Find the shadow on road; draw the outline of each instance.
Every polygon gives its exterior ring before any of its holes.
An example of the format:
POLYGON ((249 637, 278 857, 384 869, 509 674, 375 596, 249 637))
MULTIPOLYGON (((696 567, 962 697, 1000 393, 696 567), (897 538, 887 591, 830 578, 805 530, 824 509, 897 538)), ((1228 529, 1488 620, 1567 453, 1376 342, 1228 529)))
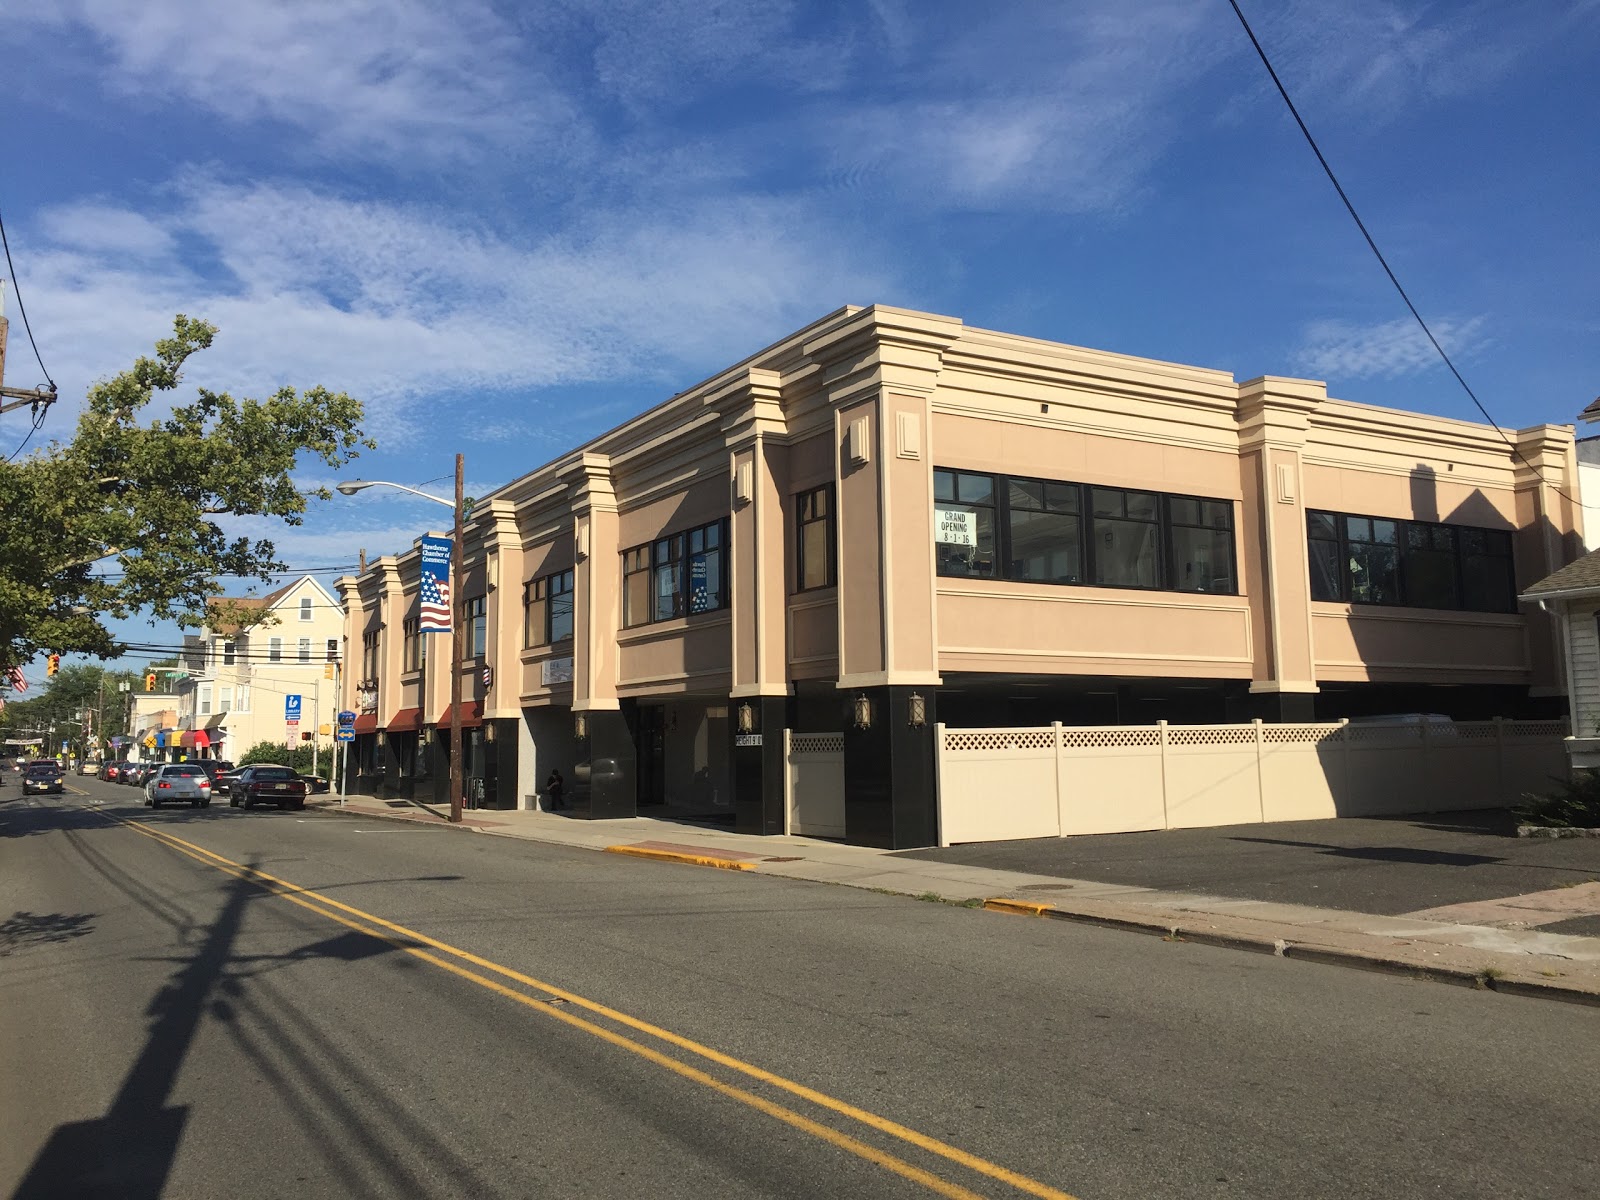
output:
POLYGON ((1258 837, 1236 836, 1229 840, 1240 842, 1314 849, 1329 856, 1421 865, 1466 867, 1499 864, 1507 861, 1502 857, 1447 852, 1408 847, 1380 846, 1349 847, 1322 843, 1258 837))
POLYGON ((0 958, 28 945, 66 942, 91 932, 93 928, 89 923, 95 914, 34 914, 23 910, 0 922, 0 958))
MULTIPOLYGON (((327 1044, 314 1044, 309 1051, 295 1046, 296 1038, 318 1040, 301 1014, 275 1020, 259 1008, 270 989, 251 986, 256 976, 275 967, 319 958, 351 963, 401 950, 404 944, 352 930, 302 946, 285 954, 237 956, 233 953, 249 904, 274 890, 245 877, 231 880, 217 918, 205 927, 179 917, 166 905, 154 905, 130 877, 94 854, 106 876, 170 926, 181 940, 198 934, 193 952, 178 959, 171 976, 146 1007, 150 1023, 146 1039, 103 1116, 57 1127, 32 1163, 12 1200, 66 1200, 81 1197, 156 1200, 165 1188, 188 1118, 188 1108, 169 1103, 198 1028, 205 1016, 228 1023, 249 1059, 285 1098, 293 1120, 339 1131, 337 1139, 315 1136, 350 1196, 407 1194, 414 1181, 390 1163, 395 1147, 382 1145, 364 1129, 361 1115, 340 1096, 341 1087, 361 1082, 358 1063, 334 1060, 327 1044), (291 1080, 267 1051, 294 1066, 291 1080), (314 1095, 317 1112, 306 1112, 304 1091, 314 1095), (248 1022, 237 1019, 240 1006, 250 1009, 248 1022), (380 1186, 375 1190, 367 1184, 375 1173, 380 1186)), ((84 933, 89 916, 18 916, 6 923, 16 937, 64 938, 84 933)), ((410 1146, 470 1183, 471 1170, 422 1126, 406 1121, 410 1146)), ((467 1194, 488 1195, 491 1189, 480 1185, 467 1194)))

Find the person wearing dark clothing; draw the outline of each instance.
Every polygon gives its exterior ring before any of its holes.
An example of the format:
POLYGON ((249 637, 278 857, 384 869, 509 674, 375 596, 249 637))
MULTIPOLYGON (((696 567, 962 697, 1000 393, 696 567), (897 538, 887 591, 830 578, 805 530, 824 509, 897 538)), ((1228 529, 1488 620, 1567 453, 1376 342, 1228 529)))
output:
POLYGON ((559 811, 565 807, 563 798, 564 780, 558 769, 553 768, 546 782, 545 788, 548 804, 548 811, 559 811))

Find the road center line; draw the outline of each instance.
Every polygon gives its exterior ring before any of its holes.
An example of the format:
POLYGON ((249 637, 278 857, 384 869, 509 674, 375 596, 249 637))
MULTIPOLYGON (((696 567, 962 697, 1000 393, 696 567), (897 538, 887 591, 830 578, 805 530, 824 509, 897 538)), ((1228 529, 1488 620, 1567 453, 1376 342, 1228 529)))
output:
POLYGON ((548 1000, 527 995, 419 948, 418 943, 704 1058, 942 1158, 1044 1200, 1075 1200, 1070 1194, 885 1118, 687 1038, 431 937, 233 860, 138 821, 98 812, 103 816, 216 869, 262 886, 265 890, 355 931, 376 937, 415 957, 611 1043, 920 1184, 941 1195, 964 1200, 982 1200, 977 1194, 771 1101, 717 1079, 696 1068, 551 1004, 548 1000))

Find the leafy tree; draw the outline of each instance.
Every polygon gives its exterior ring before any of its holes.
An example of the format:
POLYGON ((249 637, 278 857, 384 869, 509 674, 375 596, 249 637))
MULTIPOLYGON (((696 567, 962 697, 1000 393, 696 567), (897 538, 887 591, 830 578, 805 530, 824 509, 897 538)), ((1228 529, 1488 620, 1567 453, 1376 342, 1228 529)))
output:
POLYGON ((375 444, 360 431, 364 406, 344 393, 283 387, 264 401, 198 389, 197 398, 149 421, 142 414, 160 395, 177 389, 188 357, 210 346, 217 330, 206 322, 178 315, 172 337, 157 341, 154 358, 140 357, 131 368, 93 386, 71 442, 52 444, 16 463, 0 462, 0 668, 26 661, 42 650, 115 657, 120 649, 102 621, 141 611, 191 627, 235 615, 206 601, 220 591, 222 575, 268 578, 285 568, 269 540, 227 535, 216 519, 231 516, 277 517, 290 526, 301 524, 307 495, 329 498, 326 488, 302 493, 291 475, 303 452, 337 468, 375 444), (93 566, 114 556, 114 573, 96 577, 93 566))
MULTIPOLYGON (((239 767, 253 763, 266 763, 287 766, 298 772, 310 774, 312 767, 312 750, 310 742, 287 750, 282 742, 262 741, 249 748, 235 761, 239 767)), ((322 745, 319 764, 325 776, 328 771, 329 762, 327 745, 322 745)))
POLYGON ((128 683, 131 692, 137 685, 140 677, 132 671, 113 671, 94 664, 68 664, 37 693, 24 700, 11 699, 0 713, 0 736, 20 735, 22 731, 44 731, 49 744, 58 746, 62 739, 81 745, 85 717, 96 741, 102 743, 109 737, 126 733, 127 703, 118 685, 128 683))

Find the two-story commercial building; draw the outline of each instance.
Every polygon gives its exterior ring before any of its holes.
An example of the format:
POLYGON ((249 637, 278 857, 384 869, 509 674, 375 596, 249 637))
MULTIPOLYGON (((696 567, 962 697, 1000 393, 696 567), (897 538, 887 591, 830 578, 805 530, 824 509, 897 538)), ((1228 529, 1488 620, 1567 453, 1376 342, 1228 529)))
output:
MULTIPOLYGON (((785 829, 789 735, 833 735, 844 757, 840 836, 865 844, 912 847, 936 840, 934 727, 1303 720, 1406 711, 1472 717, 1556 716, 1564 709, 1560 659, 1548 617, 1518 610, 1517 589, 1572 560, 1582 535, 1571 429, 1548 424, 1515 431, 1333 399, 1320 381, 1230 374, 968 327, 955 318, 881 307, 841 309, 483 498, 471 511, 456 594, 469 636, 462 671, 467 769, 488 803, 523 803, 558 768, 586 816, 658 813, 770 833, 785 829)), ((450 640, 419 634, 417 546, 340 579, 351 665, 345 703, 358 712, 356 754, 366 787, 444 795, 450 640)))

